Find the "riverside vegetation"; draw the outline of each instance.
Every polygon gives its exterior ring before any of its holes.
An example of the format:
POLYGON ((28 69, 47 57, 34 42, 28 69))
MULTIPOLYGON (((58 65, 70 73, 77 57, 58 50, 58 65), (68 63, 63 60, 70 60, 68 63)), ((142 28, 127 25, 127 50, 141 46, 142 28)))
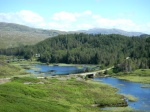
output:
MULTIPOLYGON (((98 64, 101 69, 109 67, 114 66, 114 68, 110 70, 106 70, 104 73, 124 79, 130 80, 134 81, 147 83, 149 82, 150 54, 150 37, 132 37, 130 38, 125 36, 112 34, 110 35, 105 35, 97 34, 99 35, 77 34, 69 34, 67 35, 60 35, 56 37, 48 39, 37 44, 33 46, 27 46, 14 48, 4 49, 0 49, 0 54, 12 56, 19 58, 23 58, 31 60, 35 59, 35 54, 40 54, 37 60, 48 64, 51 63, 57 63, 80 64, 98 64)), ((65 112, 69 111, 73 112, 82 111, 84 112, 109 111, 109 110, 100 110, 100 108, 107 106, 125 106, 127 105, 124 99, 124 96, 116 93, 117 91, 116 89, 104 84, 100 83, 98 84, 94 82, 81 80, 81 81, 74 78, 66 80, 59 80, 58 78, 38 79, 31 77, 24 77, 20 78, 12 78, 11 82, 6 83, 0 85, 0 99, 2 103, 0 107, 0 111, 8 112, 19 111, 39 112, 42 111, 65 112)), ((21 68, 16 65, 9 64, 4 62, 5 61, 0 61, 0 73, 2 77, 23 75, 25 76, 27 75, 21 68)), ((119 111, 134 111, 127 108, 123 108, 119 111)), ((112 112, 114 110, 110 110, 112 112)))
POLYGON ((24 70, 20 67, 15 65, 11 65, 6 63, 2 61, 0 61, 0 78, 12 77, 18 75, 26 75, 28 74, 24 71, 26 70, 24 70))
POLYGON ((1 64, 5 65, 0 67, 4 69, 0 69, 0 73, 2 73, 2 71, 1 70, 6 69, 6 74, 8 74, 9 75, 5 76, 5 74, 1 74, 1 76, 7 77, 12 77, 9 82, 0 85, 0 103, 1 101, 0 111, 5 112, 21 112, 19 111, 26 112, 42 112, 40 111, 45 112, 49 111, 56 112, 80 112, 78 111, 87 112, 92 112, 107 111, 105 110, 99 110, 105 106, 110 107, 108 106, 115 107, 120 107, 121 111, 128 110, 132 110, 132 109, 125 107, 121 107, 123 106, 127 106, 127 104, 125 100, 123 95, 117 94, 117 89, 114 88, 105 84, 88 80, 78 80, 74 76, 70 76, 70 78, 65 80, 60 80, 63 78, 57 77, 39 79, 29 76, 23 72, 19 72, 24 70, 16 64, 6 63, 1 60, 1 64), (11 72, 10 65, 11 67, 12 68, 16 68, 14 72, 11 72))
POLYGON ((79 34, 58 35, 58 36, 53 38, 49 38, 33 46, 28 46, 13 48, 6 49, 2 49, 0 50, 0 54, 15 56, 15 57, 28 59, 32 60, 34 59, 36 54, 39 54, 38 61, 43 62, 48 64, 51 63, 57 63, 78 64, 97 64, 99 65, 101 69, 106 68, 113 66, 114 66, 112 72, 118 76, 119 78, 126 79, 138 82, 142 82, 149 83, 150 81, 149 77, 150 73, 149 71, 150 65, 150 36, 148 35, 144 35, 136 37, 129 37, 121 35, 113 34, 108 35, 96 34, 97 35, 85 34, 81 33, 79 34), (144 72, 147 71, 149 72, 144 72))
MULTIPOLYGON (((129 72, 119 72, 115 73, 113 69, 109 70, 108 71, 107 69, 106 74, 110 74, 108 75, 121 79, 130 81, 135 82, 143 83, 148 84, 150 84, 150 69, 139 69, 129 72)), ((146 86, 144 87, 148 87, 150 86, 146 86)))
POLYGON ((37 79, 29 77, 25 77, 23 78, 13 78, 11 82, 1 85, 0 86, 0 98, 1 102, 0 111, 7 112, 20 112, 18 111, 27 112, 42 112, 40 111, 45 112, 49 111, 56 112, 75 112, 79 111, 86 112, 93 112, 100 111, 101 106, 125 106, 127 105, 125 101, 123 100, 123 96, 115 93, 118 91, 116 89, 104 84, 88 81, 78 81, 74 79, 66 80, 61 81, 55 78, 45 79, 37 79), (99 107, 94 107, 97 106, 99 107))
POLYGON ((141 83, 150 84, 150 69, 136 69, 136 70, 128 72, 121 72, 113 73, 111 72, 110 74, 115 77, 121 79, 130 81, 135 82, 141 83))

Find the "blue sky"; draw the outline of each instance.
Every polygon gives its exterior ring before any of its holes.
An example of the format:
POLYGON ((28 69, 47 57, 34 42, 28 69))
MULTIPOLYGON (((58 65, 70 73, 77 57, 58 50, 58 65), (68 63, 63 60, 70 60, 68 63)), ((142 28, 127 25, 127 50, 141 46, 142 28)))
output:
POLYGON ((150 34, 150 7, 149 9, 150 0, 0 0, 0 22, 4 22, 15 23, 26 25, 32 27, 34 27, 46 29, 53 29, 66 31, 75 30, 85 30, 93 28, 115 28, 124 30, 129 31, 138 31, 148 33, 150 34))

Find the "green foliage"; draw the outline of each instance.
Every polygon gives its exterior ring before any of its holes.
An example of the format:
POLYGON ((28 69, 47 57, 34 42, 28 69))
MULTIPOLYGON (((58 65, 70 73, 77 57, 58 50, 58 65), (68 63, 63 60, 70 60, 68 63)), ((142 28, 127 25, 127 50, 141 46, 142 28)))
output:
POLYGON ((112 69, 108 70, 106 70, 105 69, 104 74, 113 75, 114 73, 112 69))
POLYGON ((116 74, 116 77, 122 79, 129 80, 130 81, 144 83, 148 83, 149 85, 150 81, 150 69, 138 69, 132 72, 126 73, 120 72, 116 74))
POLYGON ((32 77, 23 77, 21 78, 17 77, 13 77, 12 80, 14 82, 21 82, 19 83, 30 82, 35 83, 40 82, 40 79, 39 79, 32 77))
POLYGON ((67 80, 63 81, 53 78, 49 79, 43 79, 44 84, 37 84, 36 82, 41 80, 28 77, 24 78, 16 78, 11 82, 0 85, 0 103, 1 101, 0 111, 5 112, 21 112, 72 112, 76 112, 80 111, 85 112, 97 112, 99 111, 99 107, 92 107, 93 104, 97 104, 100 106, 120 106, 116 104, 125 103, 122 99, 123 95, 116 94, 117 90, 116 89, 104 84, 91 81, 78 81, 74 79, 67 80), (29 81, 33 84, 22 84, 27 81, 29 81))
POLYGON ((49 111, 56 112, 62 111, 63 112, 67 112, 68 110, 68 106, 66 106, 59 104, 55 101, 51 100, 45 100, 45 97, 48 96, 44 90, 34 88, 20 83, 13 82, 1 85, 0 86, 0 99, 1 103, 0 110, 2 112, 20 112, 45 112, 49 111))
POLYGON ((69 63, 78 64, 99 64, 104 67, 116 65, 116 71, 114 72, 118 72, 122 71, 125 72, 129 72, 139 68, 150 68, 150 44, 149 39, 150 37, 128 37, 120 35, 115 34, 105 35, 98 34, 96 35, 92 35, 86 34, 80 33, 82 34, 76 34, 60 35, 54 38, 49 38, 33 46, 27 46, 23 48, 19 48, 0 50, 0 54, 12 55, 18 56, 18 55, 28 59, 32 58, 36 53, 40 54, 39 61, 47 63, 66 63, 71 64, 69 63))
POLYGON ((150 69, 138 69, 134 71, 133 74, 135 74, 139 76, 150 76, 150 69))

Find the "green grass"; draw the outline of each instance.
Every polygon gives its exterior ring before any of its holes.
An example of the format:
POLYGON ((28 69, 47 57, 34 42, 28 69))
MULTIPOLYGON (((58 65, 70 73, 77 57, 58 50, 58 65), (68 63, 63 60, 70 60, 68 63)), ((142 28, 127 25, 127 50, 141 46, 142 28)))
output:
POLYGON ((34 68, 33 68, 32 64, 41 64, 41 63, 36 61, 35 59, 32 61, 28 60, 20 61, 13 61, 8 63, 4 61, 7 60, 13 60, 14 57, 12 56, 8 56, 0 55, 0 78, 12 77, 17 76, 29 76, 32 74, 27 73, 25 69, 31 68, 36 69, 34 68))
POLYGON ((135 96, 127 94, 124 94, 124 96, 129 100, 127 101, 134 102, 138 101, 138 97, 137 99, 135 96))
POLYGON ((109 111, 114 112, 137 112, 139 111, 135 111, 130 107, 108 107, 104 109, 105 111, 103 112, 111 112, 109 111))
POLYGON ((114 88, 102 83, 90 81, 85 81, 69 80, 61 81, 55 78, 45 79, 38 79, 30 77, 24 77, 22 78, 13 78, 11 82, 0 85, 0 103, 1 101, 0 110, 2 112, 54 112, 99 112, 101 107, 94 107, 91 105, 96 104, 100 106, 120 106, 117 104, 124 103, 123 99, 122 101, 123 95, 116 94, 117 90, 117 89, 114 88), (31 84, 24 84, 24 82, 31 82, 31 84), (38 84, 38 82, 42 82, 45 84, 38 84))
POLYGON ((12 59, 14 57, 12 56, 0 55, 0 59, 1 61, 4 60, 12 59))
POLYGON ((10 77, 20 75, 26 75, 27 73, 23 70, 25 69, 23 69, 17 65, 12 65, 0 60, 0 78, 10 77))
POLYGON ((11 82, 6 84, 0 85, 0 99, 1 103, 0 110, 2 112, 36 112, 61 112, 67 112, 69 107, 52 100, 51 99, 47 100, 46 97, 48 97, 48 95, 45 90, 38 89, 28 86, 25 85, 20 83, 15 82, 11 82))
POLYGON ((150 84, 150 77, 146 77, 136 76, 125 75, 127 76, 117 76, 117 78, 126 80, 134 82, 145 83, 150 84))
POLYGON ((132 73, 139 76, 150 76, 150 69, 139 69, 137 70, 136 70, 132 73))
POLYGON ((150 69, 139 69, 137 70, 136 70, 131 73, 119 73, 116 75, 114 76, 120 79, 128 80, 134 82, 145 83, 150 84, 150 69))

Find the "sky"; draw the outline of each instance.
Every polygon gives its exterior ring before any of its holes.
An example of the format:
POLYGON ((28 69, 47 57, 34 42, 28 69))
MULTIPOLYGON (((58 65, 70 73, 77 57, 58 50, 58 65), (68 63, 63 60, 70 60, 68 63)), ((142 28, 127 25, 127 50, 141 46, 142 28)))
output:
POLYGON ((128 31, 134 31, 146 33, 150 34, 150 0, 0 0, 0 22, 1 22, 15 23, 37 28, 50 29, 52 29, 66 31, 86 30, 94 28, 106 28, 108 29, 113 28, 120 29, 128 31))

